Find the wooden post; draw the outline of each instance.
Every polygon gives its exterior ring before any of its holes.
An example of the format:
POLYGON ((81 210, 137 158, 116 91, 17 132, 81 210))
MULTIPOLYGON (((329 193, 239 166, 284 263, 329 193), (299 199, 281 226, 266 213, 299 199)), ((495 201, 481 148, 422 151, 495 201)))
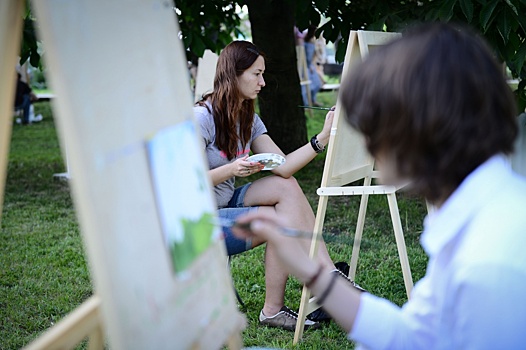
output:
POLYGON ((0 185, 0 224, 2 212, 9 151, 13 121, 13 115, 16 81, 16 74, 15 70, 16 62, 20 48, 22 29, 22 15, 24 7, 24 2, 19 0, 2 0, 0 3, 0 48, 2 48, 2 57, 0 61, 0 185))
POLYGON ((96 296, 92 296, 80 306, 34 341, 26 346, 24 350, 62 349, 73 349, 83 340, 89 336, 89 350, 100 350, 104 349, 104 338, 102 328, 102 321, 100 313, 100 299, 96 296))

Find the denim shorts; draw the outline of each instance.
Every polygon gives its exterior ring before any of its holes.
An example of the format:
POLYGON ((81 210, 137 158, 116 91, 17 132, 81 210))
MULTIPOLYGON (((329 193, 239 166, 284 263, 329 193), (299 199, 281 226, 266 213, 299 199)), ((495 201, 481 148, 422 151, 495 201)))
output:
MULTIPOLYGON (((259 207, 243 207, 244 199, 246 192, 251 184, 252 183, 248 183, 243 186, 236 188, 232 197, 227 207, 219 209, 218 212, 219 217, 235 220, 236 218, 245 214, 253 210, 257 210, 259 207)), ((234 235, 229 227, 223 227, 224 236, 227 252, 229 256, 238 254, 251 249, 252 247, 252 240, 250 239, 245 240, 238 238, 234 235)))

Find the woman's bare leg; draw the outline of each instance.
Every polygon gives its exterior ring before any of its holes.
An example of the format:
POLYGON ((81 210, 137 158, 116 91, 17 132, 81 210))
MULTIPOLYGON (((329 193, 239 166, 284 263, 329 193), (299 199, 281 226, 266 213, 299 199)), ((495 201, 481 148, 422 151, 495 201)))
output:
MULTIPOLYGON (((311 207, 296 179, 292 177, 287 179, 277 176, 268 176, 253 182, 247 191, 244 201, 244 206, 274 206, 276 213, 288 223, 289 227, 312 232, 314 228, 315 216, 311 207)), ((329 255, 324 240, 319 242, 317 258, 319 262, 330 267, 335 267, 329 255)), ((309 249, 311 241, 303 238, 304 246, 309 249)))
MULTIPOLYGON (((269 176, 252 183, 245 196, 244 206, 260 206, 259 210, 270 210, 274 211, 288 222, 289 227, 307 231, 313 231, 315 218, 311 207, 297 182, 294 178, 285 179, 277 176, 269 176)), ((280 265, 272 249, 267 246, 265 254, 265 280, 266 286, 265 303, 263 309, 263 313, 267 316, 272 316, 279 312, 284 303, 284 297, 286 284, 288 275, 280 265)), ((323 265, 335 267, 328 253, 325 243, 321 241, 318 247, 318 259, 323 265)), ((305 238, 303 247, 308 252, 310 245, 310 240, 305 238)), ((264 242, 253 242, 254 247, 264 242)))
MULTIPOLYGON (((284 297, 287 279, 288 279, 288 273, 282 268, 278 262, 279 260, 272 248, 267 245, 265 249, 265 286, 266 284, 265 300, 263 310, 264 315, 268 316, 272 316, 278 313, 284 304, 284 297)), ((258 209, 259 211, 268 210, 275 211, 274 207, 268 206, 263 206, 258 209)))

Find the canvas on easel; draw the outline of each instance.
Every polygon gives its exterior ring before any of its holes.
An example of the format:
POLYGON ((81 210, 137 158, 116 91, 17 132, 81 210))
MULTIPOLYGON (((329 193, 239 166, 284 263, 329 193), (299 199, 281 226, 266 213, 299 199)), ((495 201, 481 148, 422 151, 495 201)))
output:
MULTIPOLYGON (((360 195, 361 199, 350 265, 349 277, 354 280, 355 276, 368 199, 368 196, 381 194, 387 197, 403 274, 406 292, 409 297, 413 285, 396 198, 396 192, 399 188, 393 186, 377 185, 373 184, 372 180, 378 177, 378 173, 374 168, 374 160, 367 151, 362 135, 351 127, 345 122, 341 104, 338 99, 329 143, 327 149, 327 154, 320 188, 317 191, 319 199, 314 229, 314 235, 311 243, 310 256, 315 258, 318 247, 318 237, 322 232, 329 196, 337 196, 360 195), (364 181, 362 186, 349 186, 356 181, 364 181)), ((371 31, 351 31, 344 64, 342 77, 346 76, 349 71, 358 63, 364 60, 369 53, 377 47, 401 36, 400 33, 377 32, 371 31)), ((310 291, 304 286, 300 303, 299 318, 294 339, 295 344, 299 341, 303 333, 304 323, 306 315, 317 309, 316 298, 310 298, 310 291)))
MULTIPOLYGON (((237 308, 230 275, 225 263, 226 250, 215 222, 215 207, 203 152, 198 145, 200 140, 193 116, 191 95, 187 80, 187 69, 173 5, 165 1, 115 0, 100 2, 85 0, 66 2, 59 0, 39 0, 32 3, 38 23, 39 35, 46 46, 46 63, 52 88, 61 97, 52 103, 62 146, 68 145, 69 165, 75 175, 71 180, 73 196, 96 294, 28 347, 34 349, 65 346, 90 334, 98 339, 89 348, 103 348, 102 329, 111 348, 124 349, 203 349, 220 348, 226 343, 232 348, 242 348, 241 333, 245 320, 237 308), (192 193, 183 197, 175 195, 182 188, 192 193)), ((23 3, 18 0, 2 1, 1 14, 21 20, 23 3)), ((8 57, 16 57, 19 37, 5 43, 8 57)), ((21 33, 19 24, 5 26, 2 20, 0 38, 6 38, 10 30, 21 33)), ((5 101, 0 100, 0 108, 5 109, 5 101)), ((2 75, 8 65, 2 62, 2 75)), ((8 151, 2 146, 2 158, 8 151)), ((14 59, 7 63, 14 69, 14 59)))

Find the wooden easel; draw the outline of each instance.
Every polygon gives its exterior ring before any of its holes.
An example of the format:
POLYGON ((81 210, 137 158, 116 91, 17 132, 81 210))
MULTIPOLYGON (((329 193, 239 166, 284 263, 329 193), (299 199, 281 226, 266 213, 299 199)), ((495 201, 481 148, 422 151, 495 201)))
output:
MULTIPOLYGON (((230 275, 224 263, 226 255, 224 242, 208 240, 209 246, 195 257, 184 271, 177 271, 174 266, 174 255, 168 248, 164 223, 160 218, 164 208, 159 202, 147 146, 153 138, 169 128, 194 125, 190 91, 186 78, 186 64, 181 43, 176 36, 179 30, 172 6, 164 0, 143 1, 139 0, 79 1, 43 0, 32 3, 39 26, 39 36, 46 45, 46 62, 53 91, 59 95, 54 110, 62 147, 68 145, 69 165, 75 175, 71 182, 72 191, 96 293, 68 316, 29 345, 29 350, 53 347, 73 347, 86 336, 90 337, 90 349, 103 349, 106 341, 115 349, 157 349, 172 348, 201 349, 220 348, 224 343, 237 350, 242 347, 240 330, 244 327, 244 318, 237 308, 230 275), (84 100, 86 95, 91 96, 89 103, 84 100)), ((14 69, 19 48, 24 0, 1 0, 0 5, 0 43, 4 57, 0 64, 0 127, 1 139, 0 150, 1 200, 3 197, 9 141, 12 127, 11 113, 15 84, 14 69)), ((176 153, 196 152, 192 166, 178 168, 176 174, 180 183, 186 185, 195 171, 206 175, 205 158, 202 150, 187 143, 184 148, 175 140, 173 147, 176 153)), ((200 190, 208 200, 198 204, 215 209, 207 176, 200 190)), ((187 201, 183 206, 173 206, 175 215, 196 203, 187 201)), ((196 146, 200 140, 197 134, 186 133, 196 146)))
POLYGON ((0 1, 0 47, 4 50, 0 61, 0 162, 0 221, 1 219, 2 211, 8 160, 10 142, 11 140, 13 104, 15 97, 15 92, 16 74, 15 69, 20 48, 20 34, 22 30, 22 25, 23 1, 0 1))
MULTIPOLYGON (((349 277, 354 280, 355 276, 368 199, 369 195, 383 194, 387 196, 393 226, 403 274, 406 292, 409 297, 413 285, 396 198, 396 192, 399 188, 381 185, 372 185, 372 179, 378 178, 378 172, 374 170, 374 159, 368 154, 363 140, 363 136, 349 126, 345 121, 340 101, 338 99, 321 184, 317 192, 320 195, 310 252, 311 259, 316 256, 319 242, 318 237, 322 231, 329 196, 337 196, 360 195, 361 199, 350 265, 349 277), (347 186, 356 181, 363 181, 363 186, 347 186)), ((355 31, 351 31, 350 38, 346 53, 342 77, 346 77, 348 73, 355 65, 363 60, 375 46, 382 45, 402 35, 398 33, 355 31)), ((294 340, 294 345, 301 339, 306 315, 318 308, 315 298, 310 298, 310 291, 304 286, 299 311, 299 321, 296 328, 294 340)))
POLYGON ((218 58, 217 54, 209 50, 205 50, 203 57, 198 60, 197 74, 195 88, 194 99, 194 103, 201 99, 204 94, 212 92, 213 90, 214 79, 215 75, 218 58))
MULTIPOLYGON (((307 64, 305 48, 303 45, 296 46, 297 66, 300 83, 301 87, 305 86, 308 104, 310 106, 312 106, 312 102, 310 86, 311 82, 308 72, 309 68, 307 64)), ((308 109, 307 111, 312 118, 312 110, 308 109)))
POLYGON ((307 92, 308 104, 312 105, 311 97, 310 92, 310 87, 311 81, 310 81, 308 72, 309 68, 307 65, 306 54, 304 45, 297 45, 296 48, 297 63, 298 73, 300 80, 300 85, 306 87, 307 92))

